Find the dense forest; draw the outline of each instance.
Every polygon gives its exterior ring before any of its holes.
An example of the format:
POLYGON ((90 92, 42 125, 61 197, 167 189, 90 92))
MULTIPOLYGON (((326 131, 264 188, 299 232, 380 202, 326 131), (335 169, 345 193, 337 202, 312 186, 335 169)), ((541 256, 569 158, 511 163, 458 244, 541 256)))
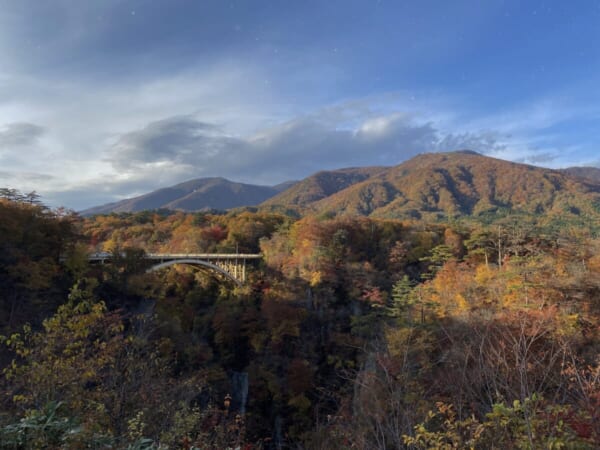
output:
POLYGON ((35 197, 11 192, 0 200, 0 405, 0 447, 10 449, 49 448, 207 449, 218 448, 268 449, 291 448, 320 449, 480 449, 597 448, 600 443, 600 236, 583 222, 576 226, 534 214, 504 215, 483 220, 420 221, 320 214, 298 218, 270 212, 234 211, 224 214, 149 211, 82 218, 72 212, 46 209, 35 197), (241 287, 208 271, 182 265, 146 274, 145 252, 232 252, 262 253, 263 259, 250 267, 248 281, 241 287), (108 264, 90 264, 86 256, 93 252, 111 252, 115 258, 108 264))

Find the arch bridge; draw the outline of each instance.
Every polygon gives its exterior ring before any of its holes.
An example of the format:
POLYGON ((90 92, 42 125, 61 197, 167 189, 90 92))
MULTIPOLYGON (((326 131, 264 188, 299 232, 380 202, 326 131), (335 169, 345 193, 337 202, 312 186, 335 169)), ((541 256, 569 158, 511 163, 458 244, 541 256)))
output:
MULTIPOLYGON (((176 253, 146 253, 143 258, 150 261, 152 265, 146 272, 153 272, 177 264, 184 264, 207 268, 216 273, 222 275, 240 285, 246 282, 246 264, 248 260, 262 259, 262 254, 232 253, 221 254, 217 253, 189 253, 184 254, 176 253)), ((89 262, 98 262, 102 263, 111 261, 114 256, 110 253, 95 253, 88 256, 89 262)))

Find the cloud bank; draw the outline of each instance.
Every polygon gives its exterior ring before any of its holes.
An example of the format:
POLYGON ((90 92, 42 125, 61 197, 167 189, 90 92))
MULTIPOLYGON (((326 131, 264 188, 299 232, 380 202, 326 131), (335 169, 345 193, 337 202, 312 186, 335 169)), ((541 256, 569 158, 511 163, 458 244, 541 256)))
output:
POLYGON ((317 116, 307 116, 294 119, 245 137, 237 137, 227 133, 217 125, 198 120, 192 116, 175 116, 152 122, 144 127, 120 135, 110 150, 107 160, 117 172, 132 179, 152 179, 161 178, 166 182, 174 183, 186 177, 223 176, 246 182, 273 184, 287 180, 301 178, 319 170, 353 166, 382 165, 395 165, 419 153, 471 148, 484 153, 501 151, 505 146, 492 134, 463 133, 459 134, 446 133, 436 128, 433 123, 420 123, 408 115, 395 113, 388 115, 363 118, 352 125, 347 125, 345 113, 325 120, 317 116))

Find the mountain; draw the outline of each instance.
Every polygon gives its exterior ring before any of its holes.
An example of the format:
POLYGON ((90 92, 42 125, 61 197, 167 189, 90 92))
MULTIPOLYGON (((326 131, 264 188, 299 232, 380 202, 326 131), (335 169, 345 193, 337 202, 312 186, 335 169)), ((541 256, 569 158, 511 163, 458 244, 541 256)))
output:
POLYGON ((162 208, 174 210, 193 211, 208 209, 218 209, 223 210, 243 206, 250 206, 259 204, 267 199, 292 186, 294 182, 288 182, 272 187, 246 184, 234 182, 221 178, 202 178, 192 180, 170 187, 160 189, 144 195, 88 209, 80 213, 84 215, 105 214, 116 212, 132 212, 162 208))
MULTIPOLYGON (((469 151, 423 154, 394 167, 381 168, 362 175, 364 179, 346 178, 341 183, 319 191, 314 195, 300 195, 304 186, 322 186, 309 178, 262 204, 272 208, 279 202, 280 207, 301 206, 305 212, 316 214, 432 219, 463 216, 478 216, 504 211, 520 212, 536 214, 570 214, 575 216, 588 213, 600 214, 600 184, 584 180, 569 173, 491 158, 469 151)), ((331 172, 327 172, 327 180, 332 179, 331 172)))
POLYGON ((277 195, 265 201, 261 206, 268 207, 284 206, 287 208, 302 208, 315 202, 328 197, 350 186, 363 181, 382 171, 385 167, 364 167, 362 168, 350 168, 328 171, 321 171, 292 185, 291 187, 277 195))
POLYGON ((600 183, 600 168, 587 166, 585 167, 572 167, 560 170, 565 174, 579 178, 587 182, 596 183, 600 183))
POLYGON ((173 210, 194 211, 206 209, 225 209, 258 205, 262 211, 284 211, 295 214, 357 215, 387 218, 408 218, 434 220, 464 216, 482 217, 513 212, 583 218, 591 215, 600 219, 600 169, 585 167, 554 170, 487 157, 472 151, 457 152, 421 154, 395 167, 367 167, 322 171, 297 182, 288 182, 275 186, 261 186, 232 182, 223 178, 206 178, 193 180, 137 197, 85 210, 81 214, 88 215, 164 208, 173 210))

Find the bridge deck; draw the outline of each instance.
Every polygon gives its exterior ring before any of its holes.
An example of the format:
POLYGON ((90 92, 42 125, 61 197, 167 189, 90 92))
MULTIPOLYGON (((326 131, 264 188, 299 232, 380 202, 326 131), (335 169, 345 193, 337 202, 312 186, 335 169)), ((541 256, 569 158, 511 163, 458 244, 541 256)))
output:
POLYGON ((216 254, 198 253, 176 254, 158 254, 150 253, 145 255, 147 259, 176 259, 183 258, 206 259, 227 259, 231 260, 240 259, 258 259, 262 258, 262 254, 216 254))
MULTIPOLYGON (((231 261, 249 259, 261 259, 263 255, 259 254, 233 253, 148 253, 144 255, 144 259, 155 260, 165 260, 188 259, 219 260, 227 260, 231 261)), ((88 261, 103 261, 112 259, 113 255, 110 253, 95 253, 88 256, 88 261)))

